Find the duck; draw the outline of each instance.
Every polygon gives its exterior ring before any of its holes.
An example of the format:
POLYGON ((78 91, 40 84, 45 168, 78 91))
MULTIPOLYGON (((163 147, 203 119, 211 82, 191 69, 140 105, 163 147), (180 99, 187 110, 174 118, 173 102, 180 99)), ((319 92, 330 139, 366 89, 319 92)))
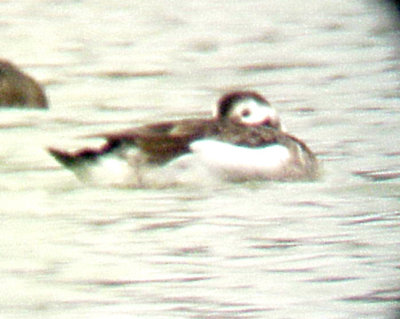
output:
POLYGON ((289 134, 283 129, 278 113, 262 95, 253 91, 235 91, 224 94, 218 101, 215 115, 210 118, 185 119, 148 124, 120 131, 91 135, 105 139, 105 144, 98 148, 85 148, 72 152, 49 147, 48 151, 60 164, 69 169, 82 181, 98 185, 127 185, 141 188, 146 187, 181 184, 190 181, 207 181, 240 182, 256 180, 295 180, 316 179, 318 169, 318 162, 314 154, 303 141, 289 134))
POLYGON ((48 109, 48 100, 44 91, 40 84, 33 78, 19 69, 16 65, 5 59, 0 59, 0 106, 5 107, 18 107, 31 108, 48 109))

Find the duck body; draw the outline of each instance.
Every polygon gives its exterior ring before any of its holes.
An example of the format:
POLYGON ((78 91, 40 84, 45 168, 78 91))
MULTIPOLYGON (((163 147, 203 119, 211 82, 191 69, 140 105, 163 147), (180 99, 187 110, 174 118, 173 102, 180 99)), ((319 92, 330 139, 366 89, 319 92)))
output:
POLYGON ((47 98, 43 89, 33 78, 21 71, 13 64, 6 60, 0 59, 0 106, 13 107, 40 108, 48 108, 48 103, 47 98))
MULTIPOLYGON (((216 180, 238 182, 252 180, 293 180, 314 179, 317 174, 318 163, 312 152, 303 142, 281 130, 280 122, 275 112, 254 111, 243 106, 242 99, 238 99, 241 111, 237 112, 237 102, 226 108, 221 107, 229 96, 223 97, 219 104, 219 115, 210 119, 189 119, 151 124, 123 131, 96 135, 105 139, 106 143, 98 149, 87 148, 72 152, 49 148, 49 152, 62 164, 73 171, 81 180, 96 184, 113 184, 130 185, 136 187, 146 187, 179 184, 194 181, 216 180), (263 115, 253 117, 251 121, 244 121, 253 116, 249 112, 263 115)), ((240 92, 241 96, 253 102, 266 102, 240 92)))
POLYGON ((283 181, 306 180, 312 180, 318 178, 318 163, 317 159, 313 153, 304 142, 282 131, 267 127, 251 128, 235 127, 229 132, 237 134, 224 136, 220 139, 202 139, 191 143, 191 150, 194 155, 201 159, 200 162, 222 180, 238 182, 253 180, 278 180, 283 181))

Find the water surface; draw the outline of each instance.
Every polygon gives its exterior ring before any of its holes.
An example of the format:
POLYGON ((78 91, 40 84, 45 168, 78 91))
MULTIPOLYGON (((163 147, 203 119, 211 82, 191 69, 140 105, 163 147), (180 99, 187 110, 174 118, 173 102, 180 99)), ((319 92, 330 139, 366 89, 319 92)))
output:
POLYGON ((399 296, 400 277, 399 148, 400 126, 398 88, 397 32, 391 15, 372 1, 303 1, 301 6, 295 1, 167 1, 32 1, 1 1, 0 33, 3 57, 11 60, 44 84, 50 101, 50 111, 0 109, 0 200, 0 274, 1 278, 0 313, 2 318, 374 318, 392 318, 399 296), (220 95, 230 89, 252 89, 264 94, 278 110, 288 131, 301 138, 316 152, 323 163, 324 173, 319 181, 312 183, 252 183, 199 188, 189 187, 153 190, 92 187, 79 183, 71 173, 61 168, 46 152, 47 145, 75 149, 87 145, 99 145, 102 141, 83 138, 88 134, 124 128, 164 118, 169 119, 198 115, 208 116, 220 95))

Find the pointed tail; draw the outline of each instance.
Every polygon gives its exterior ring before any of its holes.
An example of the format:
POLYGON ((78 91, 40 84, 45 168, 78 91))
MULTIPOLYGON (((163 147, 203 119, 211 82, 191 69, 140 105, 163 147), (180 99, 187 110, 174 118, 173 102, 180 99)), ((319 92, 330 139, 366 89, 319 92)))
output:
POLYGON ((49 152, 59 163, 68 168, 72 168, 76 166, 79 166, 83 164, 97 161, 100 156, 111 152, 121 144, 121 142, 117 140, 108 140, 106 144, 100 149, 86 148, 80 150, 76 152, 69 152, 51 147, 47 148, 49 152))

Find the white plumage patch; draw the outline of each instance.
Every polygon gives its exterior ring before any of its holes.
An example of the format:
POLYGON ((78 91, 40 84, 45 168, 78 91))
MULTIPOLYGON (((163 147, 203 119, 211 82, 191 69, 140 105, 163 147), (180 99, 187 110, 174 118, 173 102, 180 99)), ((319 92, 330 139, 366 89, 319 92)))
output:
POLYGON ((78 178, 83 181, 95 185, 100 185, 104 186, 109 185, 122 185, 137 184, 137 178, 132 166, 124 159, 113 154, 109 154, 100 157, 97 161, 93 162, 84 163, 78 166, 73 167, 72 169, 78 178))
POLYGON ((285 177, 285 170, 291 159, 289 150, 284 146, 277 144, 256 148, 250 148, 243 146, 238 146, 218 141, 208 139, 193 142, 190 146, 194 156, 198 158, 200 163, 206 167, 215 174, 226 180, 238 181, 252 179, 279 179, 285 177))
POLYGON ((253 148, 238 146, 210 139, 205 139, 190 143, 191 153, 180 156, 170 162, 163 165, 149 164, 142 160, 142 153, 136 149, 122 153, 112 153, 99 157, 96 161, 83 163, 72 168, 79 179, 94 185, 105 185, 158 188, 174 185, 187 185, 208 184, 223 181, 235 181, 285 179, 288 175, 292 162, 291 154, 285 146, 277 144, 263 147, 253 148))
POLYGON ((274 122, 279 122, 279 117, 275 109, 269 106, 250 99, 238 102, 234 108, 231 115, 234 118, 240 119, 240 122, 249 125, 255 125, 253 126, 259 125, 263 123, 269 119, 274 122))

